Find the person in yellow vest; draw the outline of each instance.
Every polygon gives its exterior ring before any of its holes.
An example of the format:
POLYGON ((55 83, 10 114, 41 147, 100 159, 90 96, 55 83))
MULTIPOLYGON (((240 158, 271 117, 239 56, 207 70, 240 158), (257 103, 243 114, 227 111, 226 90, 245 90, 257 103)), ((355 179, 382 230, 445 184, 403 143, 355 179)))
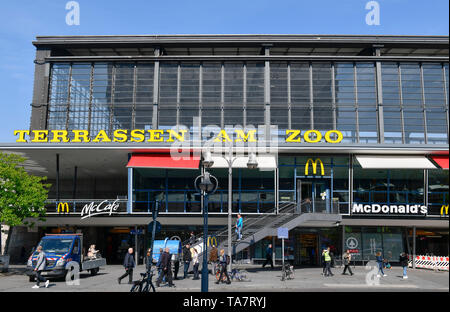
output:
POLYGON ((330 251, 330 247, 329 247, 323 251, 322 255, 324 259, 325 263, 325 268, 324 275, 325 277, 330 276, 334 276, 334 275, 331 271, 331 260, 330 251))

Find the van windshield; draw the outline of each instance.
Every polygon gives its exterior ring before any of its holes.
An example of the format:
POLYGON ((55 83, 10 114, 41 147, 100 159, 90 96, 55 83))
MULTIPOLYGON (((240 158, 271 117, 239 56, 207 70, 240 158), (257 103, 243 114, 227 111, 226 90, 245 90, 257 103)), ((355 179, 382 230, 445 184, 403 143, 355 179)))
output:
POLYGON ((44 252, 57 253, 65 253, 69 252, 69 249, 73 241, 72 239, 42 239, 39 245, 42 246, 44 252))

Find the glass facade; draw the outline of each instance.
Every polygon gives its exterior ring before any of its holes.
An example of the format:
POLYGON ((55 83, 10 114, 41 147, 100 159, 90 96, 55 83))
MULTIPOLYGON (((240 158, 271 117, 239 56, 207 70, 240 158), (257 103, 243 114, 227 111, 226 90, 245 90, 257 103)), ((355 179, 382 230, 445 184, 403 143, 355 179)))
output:
POLYGON ((201 117, 201 126, 212 125, 261 125, 269 122, 278 127, 281 134, 287 129, 318 130, 323 132, 333 129, 341 131, 344 136, 343 143, 367 144, 380 142, 379 133, 384 130, 384 143, 417 144, 448 144, 448 63, 390 62, 381 62, 382 95, 377 94, 376 64, 372 62, 290 62, 270 61, 267 70, 264 62, 249 61, 237 62, 228 61, 220 62, 182 62, 159 62, 158 73, 153 62, 65 63, 52 63, 51 72, 47 129, 85 129, 94 133, 98 130, 165 128, 180 124, 192 129, 194 117, 201 117), (383 101, 383 116, 378 115, 378 97, 383 101), (270 85, 269 98, 265 97, 265 85, 270 85), (384 129, 379 129, 380 118, 383 118, 384 129), (266 104, 270 104, 271 109, 266 111, 266 104))

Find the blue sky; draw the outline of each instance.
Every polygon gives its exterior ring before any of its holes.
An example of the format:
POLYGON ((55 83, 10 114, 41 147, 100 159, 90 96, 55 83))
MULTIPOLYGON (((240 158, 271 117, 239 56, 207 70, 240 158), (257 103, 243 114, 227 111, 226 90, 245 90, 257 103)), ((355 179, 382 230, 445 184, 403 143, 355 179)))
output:
POLYGON ((208 0, 167 0, 163 1, 145 0, 111 1, 101 0, 78 0, 80 7, 80 26, 70 26, 66 24, 66 0, 37 0, 5 1, 0 2, 0 89, 1 95, 0 110, 0 142, 14 142, 13 129, 29 129, 33 85, 35 48, 31 43, 37 35, 112 35, 153 34, 374 34, 401 35, 449 35, 449 0, 379 0, 380 10, 380 26, 368 26, 365 21, 368 11, 365 7, 368 0, 319 0, 313 1, 291 0, 208 0))

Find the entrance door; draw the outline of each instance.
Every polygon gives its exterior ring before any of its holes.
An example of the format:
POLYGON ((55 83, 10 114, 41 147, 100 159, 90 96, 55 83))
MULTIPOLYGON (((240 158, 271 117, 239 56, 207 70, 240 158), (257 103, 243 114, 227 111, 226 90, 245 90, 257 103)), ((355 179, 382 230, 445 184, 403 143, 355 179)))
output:
POLYGON ((304 213, 311 213, 330 212, 330 184, 328 179, 297 179, 297 211, 304 213))
POLYGON ((299 265, 314 266, 318 265, 318 235, 314 233, 300 233, 300 240, 299 244, 300 250, 299 265))

